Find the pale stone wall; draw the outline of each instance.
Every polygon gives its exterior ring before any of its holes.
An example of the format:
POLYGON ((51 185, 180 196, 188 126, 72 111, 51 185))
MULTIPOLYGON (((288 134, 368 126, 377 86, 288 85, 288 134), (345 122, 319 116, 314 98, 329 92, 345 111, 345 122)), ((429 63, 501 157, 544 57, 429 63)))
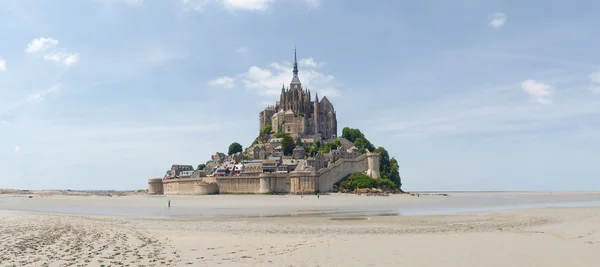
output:
POLYGON ((365 173, 368 169, 367 155, 362 155, 353 159, 341 159, 332 164, 325 168, 321 169, 317 172, 317 187, 316 187, 319 192, 327 192, 331 191, 334 184, 338 182, 346 176, 355 172, 365 173))
POLYGON ((295 194, 303 194, 314 193, 316 190, 316 185, 317 177, 315 173, 311 172, 291 172, 290 175, 290 193, 295 194))
POLYGON ((346 176, 355 172, 366 173, 374 178, 379 178, 379 154, 373 153, 352 159, 340 159, 327 167, 315 172, 308 171, 285 173, 281 174, 275 173, 263 173, 257 176, 236 176, 193 178, 165 180, 159 179, 149 179, 149 194, 194 195, 222 193, 227 194, 257 194, 280 193, 305 194, 318 192, 327 192, 331 191, 334 184, 338 182, 346 176))
POLYGON ((259 193, 290 193, 290 176, 286 173, 282 174, 272 173, 263 173, 259 175, 259 193))
POLYGON ((164 195, 198 195, 215 194, 219 193, 219 186, 215 183, 207 182, 201 178, 186 178, 182 179, 175 179, 163 180, 164 195))
POLYGON ((148 194, 153 195, 159 194, 163 194, 164 190, 163 191, 163 186, 162 179, 160 178, 150 178, 152 179, 148 179, 148 194))
POLYGON ((227 176, 222 177, 217 177, 216 180, 219 186, 220 193, 228 194, 248 194, 246 193, 254 194, 259 193, 259 189, 260 181, 258 176, 246 176, 248 177, 240 176, 233 177, 227 176))

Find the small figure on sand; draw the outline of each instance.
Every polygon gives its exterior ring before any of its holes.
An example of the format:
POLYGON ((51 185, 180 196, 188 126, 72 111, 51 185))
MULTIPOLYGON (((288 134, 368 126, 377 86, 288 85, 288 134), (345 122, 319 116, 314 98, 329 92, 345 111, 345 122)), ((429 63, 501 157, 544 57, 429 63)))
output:
POLYGON ((168 199, 168 206, 170 209, 171 205, 171 201, 172 200, 168 199))

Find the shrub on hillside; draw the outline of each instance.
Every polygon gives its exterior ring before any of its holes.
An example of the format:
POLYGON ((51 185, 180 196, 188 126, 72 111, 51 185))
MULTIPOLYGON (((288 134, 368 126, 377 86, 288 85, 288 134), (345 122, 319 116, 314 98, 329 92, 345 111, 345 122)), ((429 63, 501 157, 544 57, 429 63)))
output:
POLYGON ((374 188, 388 190, 394 190, 398 187, 391 181, 387 179, 379 178, 381 179, 374 179, 362 173, 353 173, 343 178, 340 182, 336 183, 336 187, 341 190, 348 191, 353 191, 357 189, 370 188, 374 188))

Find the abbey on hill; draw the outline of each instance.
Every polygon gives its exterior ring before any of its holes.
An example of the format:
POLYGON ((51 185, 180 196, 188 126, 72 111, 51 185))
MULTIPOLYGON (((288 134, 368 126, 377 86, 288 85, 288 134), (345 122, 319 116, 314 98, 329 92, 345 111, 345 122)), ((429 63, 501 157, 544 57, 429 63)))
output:
MULTIPOLYGON (((229 193, 281 193, 304 194, 332 191, 337 183, 352 173, 361 173, 375 179, 381 178, 380 169, 388 167, 380 164, 380 154, 371 151, 384 152, 383 164, 390 164, 388 153, 382 148, 375 149, 360 132, 353 132, 352 137, 342 138, 337 136, 337 122, 336 113, 332 103, 324 96, 320 101, 317 95, 312 101, 309 88, 303 88, 299 76, 296 52, 294 53, 293 74, 289 88, 283 87, 279 101, 260 112, 260 132, 254 143, 244 151, 241 145, 237 143, 231 144, 228 153, 217 152, 204 164, 200 164, 197 169, 190 165, 174 164, 162 178, 149 179, 149 194, 206 194, 229 193)), ((394 184, 388 178, 381 182, 394 184)))
POLYGON ((278 132, 282 131, 290 134, 294 139, 301 138, 311 138, 319 140, 328 140, 337 138, 337 122, 335 110, 332 103, 325 96, 320 101, 316 92, 313 102, 309 88, 303 88, 298 75, 298 65, 295 51, 294 56, 293 77, 287 90, 284 85, 281 90, 280 100, 275 105, 266 107, 260 114, 260 130, 269 124, 278 132))

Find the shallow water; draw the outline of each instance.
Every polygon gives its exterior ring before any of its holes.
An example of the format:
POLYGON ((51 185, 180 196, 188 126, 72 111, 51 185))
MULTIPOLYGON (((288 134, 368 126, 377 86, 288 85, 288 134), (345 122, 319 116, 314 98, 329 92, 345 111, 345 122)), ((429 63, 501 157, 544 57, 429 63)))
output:
POLYGON ((303 197, 292 195, 277 196, 259 195, 223 195, 201 196, 136 196, 114 197, 86 196, 52 196, 48 197, 38 196, 34 197, 5 195, 0 196, 0 210, 71 214, 139 217, 154 218, 240 217, 277 217, 300 216, 356 217, 363 216, 404 216, 473 213, 530 208, 559 207, 600 206, 600 193, 505 193, 450 193, 448 197, 423 195, 419 198, 405 195, 399 195, 386 197, 346 195, 340 194, 324 195, 319 198, 313 195, 303 197), (167 199, 171 200, 171 208, 167 207, 167 199))

